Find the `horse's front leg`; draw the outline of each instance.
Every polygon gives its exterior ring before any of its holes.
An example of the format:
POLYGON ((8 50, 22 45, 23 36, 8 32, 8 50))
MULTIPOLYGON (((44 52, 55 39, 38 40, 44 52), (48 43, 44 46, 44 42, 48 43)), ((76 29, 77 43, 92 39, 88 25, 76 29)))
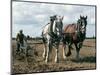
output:
POLYGON ((79 52, 80 50, 79 43, 77 43, 79 44, 75 43, 76 51, 76 59, 79 59, 79 52))
POLYGON ((59 44, 57 44, 56 47, 56 51, 55 62, 58 63, 58 58, 59 48, 59 44))
POLYGON ((46 43, 44 43, 44 47, 43 56, 44 60, 46 57, 46 43))
POLYGON ((68 44, 68 49, 67 56, 70 56, 71 54, 71 45, 73 44, 68 44))
POLYGON ((63 43, 63 58, 66 59, 66 44, 63 43))
POLYGON ((48 41, 47 46, 47 50, 46 54, 47 52, 45 62, 47 63, 49 59, 48 60, 49 56, 49 53, 51 44, 50 41, 48 41))

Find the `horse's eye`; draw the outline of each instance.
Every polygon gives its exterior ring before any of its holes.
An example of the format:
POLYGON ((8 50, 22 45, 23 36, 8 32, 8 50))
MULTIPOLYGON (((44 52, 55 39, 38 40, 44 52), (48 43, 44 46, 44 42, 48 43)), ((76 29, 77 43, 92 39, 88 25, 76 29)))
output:
POLYGON ((79 23, 81 24, 83 22, 80 21, 79 23))

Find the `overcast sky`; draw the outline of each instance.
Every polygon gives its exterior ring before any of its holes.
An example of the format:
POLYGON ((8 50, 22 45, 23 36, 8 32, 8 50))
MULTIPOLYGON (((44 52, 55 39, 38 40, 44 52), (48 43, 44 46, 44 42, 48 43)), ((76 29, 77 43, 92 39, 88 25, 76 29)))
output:
POLYGON ((93 6, 87 6, 71 5, 64 5, 54 4, 38 3, 22 2, 15 2, 15 0, 12 4, 12 36, 15 37, 17 33, 18 33, 20 29, 23 29, 23 31, 25 35, 29 35, 33 37, 40 36, 41 36, 42 27, 46 25, 49 21, 49 17, 56 14, 57 15, 64 16, 64 17, 63 21, 64 25, 72 23, 76 23, 78 19, 80 16, 81 15, 88 16, 87 23, 88 23, 87 26, 87 30, 86 35, 87 37, 91 37, 91 36, 95 35, 95 7, 93 6))

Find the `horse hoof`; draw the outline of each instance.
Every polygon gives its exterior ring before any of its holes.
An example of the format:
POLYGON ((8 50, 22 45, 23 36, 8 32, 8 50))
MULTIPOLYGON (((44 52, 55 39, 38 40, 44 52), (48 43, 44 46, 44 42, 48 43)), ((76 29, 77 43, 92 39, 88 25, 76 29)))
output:
POLYGON ((45 60, 45 63, 48 63, 48 60, 45 60))
POLYGON ((56 64, 58 61, 55 61, 56 64))
POLYGON ((59 61, 55 61, 55 63, 59 63, 59 61))
POLYGON ((67 57, 65 56, 63 56, 64 61, 67 57))
POLYGON ((58 58, 57 60, 56 58, 55 63, 59 63, 58 58))
POLYGON ((46 64, 49 62, 45 61, 46 64))
POLYGON ((68 52, 70 53, 67 53, 66 57, 67 55, 67 57, 71 55, 71 52, 68 52))
POLYGON ((44 60, 45 58, 45 56, 41 56, 43 57, 44 60))

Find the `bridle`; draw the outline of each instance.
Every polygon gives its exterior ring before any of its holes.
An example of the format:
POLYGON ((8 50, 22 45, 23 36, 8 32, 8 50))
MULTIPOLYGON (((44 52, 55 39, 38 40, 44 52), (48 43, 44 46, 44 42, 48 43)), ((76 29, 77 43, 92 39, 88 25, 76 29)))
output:
POLYGON ((84 20, 84 18, 83 19, 80 19, 77 21, 77 30, 78 32, 82 32, 82 28, 84 30, 86 29, 87 21, 84 20), (83 24, 84 23, 84 25, 83 24), (83 20, 83 21, 82 20, 83 20), (84 22, 83 22, 84 21, 84 22))

